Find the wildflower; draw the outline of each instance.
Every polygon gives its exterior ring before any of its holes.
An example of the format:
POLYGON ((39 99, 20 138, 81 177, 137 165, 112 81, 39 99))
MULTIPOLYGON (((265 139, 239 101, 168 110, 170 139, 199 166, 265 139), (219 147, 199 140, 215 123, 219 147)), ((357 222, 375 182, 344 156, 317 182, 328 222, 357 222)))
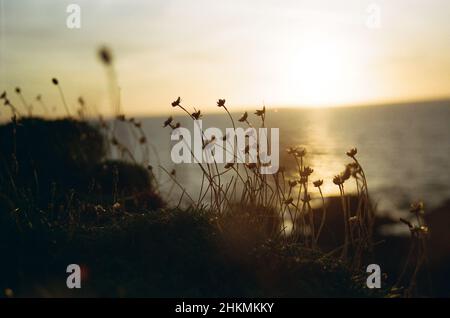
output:
POLYGON ((166 127, 170 125, 171 125, 172 121, 173 121, 173 117, 171 116, 169 117, 168 118, 164 123, 164 126, 162 127, 166 127))
POLYGON ((336 175, 333 179, 333 183, 337 185, 342 185, 344 182, 341 177, 340 175, 336 175))
POLYGON ((304 196, 301 200, 306 203, 311 201, 311 197, 308 193, 307 195, 304 195, 304 196))
POLYGON ((305 176, 301 176, 300 180, 299 178, 299 183, 304 184, 306 184, 308 182, 308 178, 305 176))
POLYGON ((104 46, 99 49, 98 53, 101 60, 105 65, 110 65, 112 62, 112 56, 111 51, 106 47, 104 46))
POLYGON ((255 115, 260 116, 264 116, 265 114, 265 106, 262 107, 264 108, 260 110, 256 110, 255 115))
POLYGON ((347 156, 351 157, 352 159, 357 153, 357 148, 354 148, 350 149, 347 153, 346 151, 347 156))
POLYGON ((54 85, 58 85, 59 83, 58 79, 54 78, 52 78, 52 82, 54 85))
POLYGON ((16 87, 15 90, 16 93, 19 94, 21 93, 21 91, 20 87, 16 87))
POLYGON ((200 110, 197 111, 191 114, 192 117, 197 120, 201 117, 202 117, 201 112, 200 110))
POLYGON ((296 148, 295 151, 295 156, 298 157, 304 157, 306 154, 306 149, 304 148, 296 148))
POLYGON ((343 173, 341 175, 342 180, 345 181, 349 179, 351 175, 351 172, 349 168, 347 167, 349 166, 347 166, 343 173))
POLYGON ((410 212, 412 213, 416 213, 423 214, 424 210, 424 205, 422 201, 417 202, 413 203, 412 203, 410 207, 410 212))
POLYGON ((245 122, 247 121, 248 113, 246 112, 237 120, 240 122, 245 122))
POLYGON ((232 162, 227 163, 224 167, 225 169, 229 169, 229 168, 233 167, 234 163, 232 162))
POLYGON ((0 99, 6 99, 6 91, 5 91, 0 95, 0 99))
POLYGON ((308 166, 306 166, 300 174, 302 176, 306 176, 306 177, 312 174, 314 170, 308 166))
POLYGON ((117 202, 113 204, 112 208, 116 210, 121 208, 121 204, 118 202, 117 202))
POLYGON ((358 219, 358 217, 356 216, 352 216, 348 219, 349 223, 357 223, 358 219))
POLYGON ((227 100, 223 99, 219 99, 217 102, 217 106, 220 107, 224 107, 225 105, 225 101, 227 100))
POLYGON ((297 185, 297 181, 293 180, 290 180, 288 183, 290 187, 295 187, 297 185))
POLYGON ((319 187, 322 186, 323 182, 323 180, 317 180, 313 182, 313 184, 315 187, 319 187))
POLYGON ((293 200, 293 198, 289 198, 287 199, 283 202, 287 205, 292 204, 293 200))
POLYGON ((176 107, 180 105, 181 99, 179 96, 175 101, 171 103, 172 107, 176 107))

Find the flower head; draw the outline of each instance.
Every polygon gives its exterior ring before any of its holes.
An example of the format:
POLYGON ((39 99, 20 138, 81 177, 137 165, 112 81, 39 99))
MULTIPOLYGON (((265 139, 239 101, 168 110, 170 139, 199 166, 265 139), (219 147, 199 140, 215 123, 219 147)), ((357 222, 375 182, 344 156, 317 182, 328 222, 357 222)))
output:
POLYGON ((225 101, 227 100, 223 99, 219 99, 217 102, 217 106, 220 107, 224 107, 225 105, 225 101))
POLYGON ((415 202, 411 204, 410 209, 410 211, 411 213, 422 214, 424 210, 424 205, 422 201, 418 201, 420 202, 415 202))
POLYGON ((106 65, 110 65, 112 62, 112 55, 110 49, 104 46, 99 49, 98 54, 101 61, 106 65))
POLYGON ((56 78, 52 78, 52 82, 54 85, 58 85, 59 83, 58 79, 56 78))
POLYGON ((260 116, 264 116, 266 111, 265 108, 265 106, 262 107, 264 108, 260 110, 256 110, 255 115, 260 116))
POLYGON ((346 151, 347 156, 351 157, 352 159, 357 153, 357 148, 354 148, 350 149, 347 153, 346 151))
POLYGON ((2 91, 4 92, 0 95, 0 99, 6 99, 6 93, 7 95, 6 91, 2 91))
POLYGON ((172 107, 176 107, 180 105, 181 99, 181 97, 178 97, 176 100, 171 103, 172 107))
POLYGON ((164 122, 164 126, 162 127, 166 127, 168 126, 172 123, 173 119, 173 117, 172 116, 168 117, 168 119, 164 122))
POLYGON ((191 114, 192 117, 196 120, 197 120, 202 117, 201 112, 200 110, 197 111, 191 114))
POLYGON ((297 181, 293 180, 290 180, 288 183, 290 187, 295 187, 297 185, 297 181))
POLYGON ((246 122, 247 120, 248 114, 247 112, 243 112, 245 113, 237 120, 240 122, 246 122))
POLYGON ((344 179, 343 181, 340 175, 336 175, 333 179, 333 183, 337 185, 341 185, 344 183, 344 179))
POLYGON ((314 187, 318 187, 322 186, 323 182, 323 180, 317 180, 313 182, 314 187))

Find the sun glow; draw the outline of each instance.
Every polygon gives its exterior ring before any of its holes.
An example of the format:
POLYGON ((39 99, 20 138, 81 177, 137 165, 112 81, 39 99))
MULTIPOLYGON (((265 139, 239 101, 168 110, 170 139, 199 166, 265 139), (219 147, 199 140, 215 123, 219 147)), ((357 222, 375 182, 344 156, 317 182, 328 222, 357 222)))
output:
POLYGON ((287 95, 293 97, 290 103, 313 107, 332 106, 341 103, 346 103, 351 102, 352 92, 358 83, 355 79, 355 70, 359 67, 356 48, 346 41, 325 35, 321 33, 308 33, 302 40, 295 44, 289 51, 289 56, 285 61, 282 69, 287 95))

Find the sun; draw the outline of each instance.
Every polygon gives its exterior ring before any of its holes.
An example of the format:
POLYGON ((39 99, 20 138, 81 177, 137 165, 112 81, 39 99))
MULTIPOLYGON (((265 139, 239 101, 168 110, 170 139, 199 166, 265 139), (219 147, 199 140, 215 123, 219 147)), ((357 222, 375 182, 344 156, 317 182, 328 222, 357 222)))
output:
POLYGON ((354 69, 354 61, 351 60, 351 52, 349 52, 347 44, 334 38, 328 37, 321 34, 309 34, 292 48, 288 59, 285 60, 283 68, 287 88, 287 92, 296 102, 306 106, 316 107, 329 106, 346 101, 350 97, 346 95, 349 91, 350 79, 349 77, 354 69))

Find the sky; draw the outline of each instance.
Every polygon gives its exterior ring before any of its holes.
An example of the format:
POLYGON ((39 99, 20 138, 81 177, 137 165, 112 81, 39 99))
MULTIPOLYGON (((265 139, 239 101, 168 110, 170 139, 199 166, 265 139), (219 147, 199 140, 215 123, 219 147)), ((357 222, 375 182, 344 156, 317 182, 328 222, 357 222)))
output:
POLYGON ((39 93, 56 114, 63 114, 58 92, 51 82, 51 77, 57 77, 71 107, 75 107, 78 96, 82 95, 88 104, 107 114, 110 110, 107 74, 96 53, 101 44, 110 47, 114 55, 114 66, 119 84, 123 110, 130 115, 166 114, 170 112, 170 102, 181 96, 185 104, 213 112, 217 98, 225 98, 232 110, 265 105, 269 107, 314 107, 371 104, 445 98, 450 97, 450 0, 382 0, 376 1, 354 0, 257 0, 69 0, 0 0, 0 91, 6 90, 13 100, 15 87, 20 86, 27 102, 32 103, 39 93), (74 3, 81 7, 81 29, 71 29, 66 26, 67 6, 74 3))

